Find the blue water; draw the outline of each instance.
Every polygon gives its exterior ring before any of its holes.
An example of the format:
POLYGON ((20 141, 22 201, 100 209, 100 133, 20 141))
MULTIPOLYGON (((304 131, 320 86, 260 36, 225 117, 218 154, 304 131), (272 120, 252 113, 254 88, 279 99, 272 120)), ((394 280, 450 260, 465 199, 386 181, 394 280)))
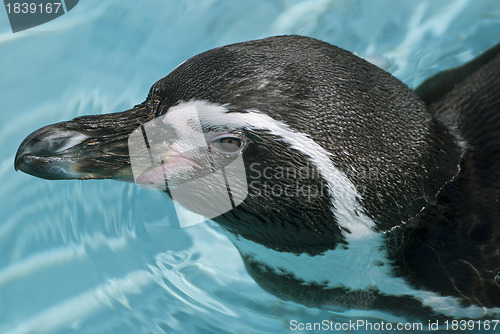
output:
POLYGON ((86 114, 98 114, 124 110, 142 101, 153 83, 187 58, 208 49, 230 43, 274 35, 295 33, 319 38, 347 49, 389 71, 412 87, 433 73, 463 63, 500 41, 500 2, 496 0, 412 1, 388 0, 302 0, 249 1, 219 0, 152 0, 134 1, 112 0, 85 0, 66 15, 44 25, 14 34, 10 30, 4 8, 0 8, 0 268, 0 333, 304 333, 309 331, 289 330, 289 321, 312 322, 327 319, 342 323, 357 319, 387 320, 387 315, 360 311, 334 313, 280 300, 264 291, 247 275, 237 251, 212 223, 180 229, 173 207, 160 193, 137 189, 134 185, 108 181, 44 181, 13 171, 13 160, 17 147, 30 132, 42 126, 86 114))

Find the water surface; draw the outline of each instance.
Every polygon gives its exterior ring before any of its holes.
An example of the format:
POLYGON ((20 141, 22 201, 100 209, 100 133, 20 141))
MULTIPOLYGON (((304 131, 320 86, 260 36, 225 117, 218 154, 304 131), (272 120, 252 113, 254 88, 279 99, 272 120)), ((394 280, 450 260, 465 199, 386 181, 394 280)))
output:
POLYGON ((345 48, 389 71, 412 87, 433 73, 465 62, 498 42, 500 34, 500 2, 493 0, 416 1, 380 0, 376 1, 326 0, 225 1, 221 0, 148 1, 86 0, 62 17, 36 28, 12 35, 4 11, 0 13, 0 173, 0 333, 259 333, 308 332, 290 330, 290 321, 311 322, 327 319, 345 323, 353 319, 398 320, 376 312, 351 311, 338 313, 306 307, 279 299, 263 291, 247 274, 236 250, 215 225, 209 223, 181 229, 171 203, 159 193, 137 189, 134 185, 110 181, 46 181, 13 171, 13 160, 17 147, 30 132, 42 126, 86 114, 98 114, 124 110, 143 101, 151 85, 184 60, 202 51, 225 44, 274 35, 295 33, 318 38, 345 48))

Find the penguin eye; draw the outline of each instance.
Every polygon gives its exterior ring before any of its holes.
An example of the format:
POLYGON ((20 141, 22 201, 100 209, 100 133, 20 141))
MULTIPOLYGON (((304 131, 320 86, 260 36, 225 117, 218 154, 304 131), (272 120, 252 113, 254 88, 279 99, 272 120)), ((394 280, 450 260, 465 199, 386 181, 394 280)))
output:
POLYGON ((225 153, 235 153, 239 151, 242 147, 244 142, 240 139, 236 137, 223 137, 217 139, 212 142, 212 145, 217 149, 225 153))

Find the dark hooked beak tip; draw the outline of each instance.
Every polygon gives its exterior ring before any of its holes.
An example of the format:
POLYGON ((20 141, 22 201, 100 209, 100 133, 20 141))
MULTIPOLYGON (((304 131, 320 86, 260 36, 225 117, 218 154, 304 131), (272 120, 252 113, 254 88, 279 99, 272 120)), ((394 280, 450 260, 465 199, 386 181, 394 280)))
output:
POLYGON ((128 140, 131 133, 143 124, 153 119, 157 101, 148 101, 122 112, 108 114, 80 116, 72 120, 43 127, 29 135, 22 143, 17 152, 14 163, 14 168, 36 177, 53 180, 62 179, 113 179, 123 181, 133 181, 129 155, 128 140))
POLYGON ((14 167, 16 171, 20 170, 31 175, 46 179, 70 179, 81 178, 81 175, 75 171, 75 165, 78 154, 75 148, 88 139, 86 135, 76 131, 64 129, 57 124, 53 124, 42 128, 32 133, 23 141, 17 151, 14 163, 14 167))

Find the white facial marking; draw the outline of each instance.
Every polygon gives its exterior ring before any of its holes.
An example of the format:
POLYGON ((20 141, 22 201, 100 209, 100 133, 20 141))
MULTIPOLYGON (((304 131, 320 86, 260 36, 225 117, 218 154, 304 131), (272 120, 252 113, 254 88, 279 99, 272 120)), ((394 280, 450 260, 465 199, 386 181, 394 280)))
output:
POLYGON ((176 106, 169 109, 166 115, 170 124, 182 129, 185 122, 181 113, 189 106, 195 105, 200 121, 217 126, 230 126, 243 129, 256 129, 268 131, 308 157, 318 170, 323 179, 328 183, 335 214, 339 225, 352 233, 344 233, 347 241, 361 239, 370 234, 375 226, 374 222, 365 215, 356 213, 363 211, 356 200, 360 198, 354 186, 340 169, 336 168, 330 159, 331 154, 326 151, 306 134, 294 130, 282 122, 278 121, 263 113, 256 111, 250 111, 246 113, 228 113, 227 107, 203 101, 192 101, 190 102, 183 102, 176 106))
POLYGON ((217 126, 229 126, 244 129, 256 129, 268 131, 308 157, 328 184, 335 215, 339 225, 351 233, 342 232, 348 244, 348 249, 344 249, 340 246, 321 255, 313 256, 305 254, 297 255, 285 252, 278 252, 251 241, 228 234, 229 239, 237 246, 242 255, 250 256, 273 269, 278 273, 282 273, 284 269, 298 279, 317 284, 327 281, 329 287, 356 290, 376 289, 382 294, 396 296, 411 296, 438 312, 448 316, 478 318, 500 314, 500 308, 489 309, 477 306, 462 307, 458 298, 448 296, 444 297, 436 293, 412 288, 403 278, 392 276, 392 268, 384 248, 384 235, 373 230, 375 222, 366 215, 359 203, 361 197, 354 186, 342 171, 334 166, 330 158, 331 154, 313 140, 308 135, 292 129, 286 124, 258 111, 248 111, 244 113, 229 113, 226 107, 204 101, 191 101, 182 103, 169 109, 166 119, 173 126, 183 132, 187 125, 187 120, 182 114, 184 108, 195 105, 198 112, 197 118, 202 122, 217 126))
POLYGON ((182 135, 179 139, 182 139, 170 146, 174 148, 176 144, 179 151, 188 151, 200 147, 206 147, 206 142, 205 137, 201 129, 200 118, 199 120, 197 109, 189 105, 179 105, 170 108, 163 118, 163 123, 170 125, 175 128, 176 132, 182 135))

